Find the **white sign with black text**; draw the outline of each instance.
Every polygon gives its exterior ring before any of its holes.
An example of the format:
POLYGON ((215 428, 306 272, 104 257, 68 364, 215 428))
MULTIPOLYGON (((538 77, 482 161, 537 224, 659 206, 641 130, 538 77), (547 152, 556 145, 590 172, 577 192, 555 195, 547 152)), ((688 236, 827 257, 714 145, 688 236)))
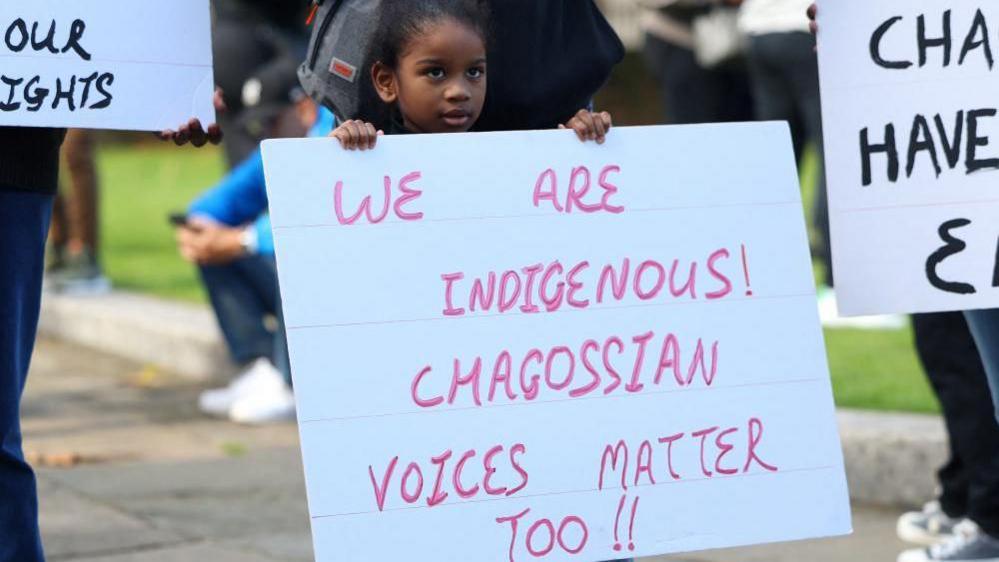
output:
POLYGON ((6 0, 0 4, 0 125, 35 127, 68 127, 155 131, 175 128, 196 116, 206 125, 215 122, 210 13, 209 0, 6 0))
POLYGON ((999 67, 999 3, 976 0, 938 2, 903 0, 827 0, 820 2, 819 50, 835 281, 841 313, 848 315, 925 312, 999 307, 999 67))

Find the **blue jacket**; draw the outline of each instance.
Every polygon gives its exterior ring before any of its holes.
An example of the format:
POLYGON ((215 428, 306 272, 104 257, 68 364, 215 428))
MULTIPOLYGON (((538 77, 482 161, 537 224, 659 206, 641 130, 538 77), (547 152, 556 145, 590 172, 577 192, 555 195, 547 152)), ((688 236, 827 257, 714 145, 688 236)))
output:
MULTIPOLYGON (((258 253, 265 255, 274 255, 273 235, 269 216, 262 155, 259 147, 253 154, 236 167, 215 186, 204 193, 189 206, 189 213, 193 216, 206 216, 217 222, 234 227, 245 225, 252 222, 257 233, 258 253)), ((329 110, 321 108, 316 122, 309 133, 309 137, 325 137, 332 131, 335 124, 335 118, 329 110)))

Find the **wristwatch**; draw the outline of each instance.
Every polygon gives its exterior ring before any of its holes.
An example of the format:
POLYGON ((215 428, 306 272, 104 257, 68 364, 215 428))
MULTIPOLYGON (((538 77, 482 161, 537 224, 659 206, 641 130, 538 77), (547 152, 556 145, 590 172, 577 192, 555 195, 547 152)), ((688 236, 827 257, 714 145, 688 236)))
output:
POLYGON ((244 228, 240 237, 240 243, 245 254, 256 254, 259 248, 258 235, 255 227, 252 226, 244 228))

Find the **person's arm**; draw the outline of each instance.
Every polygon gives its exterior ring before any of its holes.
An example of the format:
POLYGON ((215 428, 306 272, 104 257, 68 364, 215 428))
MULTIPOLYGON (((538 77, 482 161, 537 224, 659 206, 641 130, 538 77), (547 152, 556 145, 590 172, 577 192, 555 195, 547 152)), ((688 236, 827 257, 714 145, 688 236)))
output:
POLYGON ((271 221, 269 214, 263 214, 250 228, 254 229, 255 235, 255 240, 256 244, 254 249, 257 254, 262 255, 274 255, 275 251, 271 221))
POLYGON ((185 260, 201 265, 222 265, 250 255, 274 256, 274 245, 270 219, 268 214, 263 214, 253 224, 237 227, 222 225, 204 217, 192 217, 187 225, 177 229, 176 236, 179 252, 185 260))
POLYGON ((207 216, 217 222, 231 226, 240 226, 251 222, 268 210, 262 155, 258 148, 254 153, 235 168, 214 187, 204 193, 189 206, 189 214, 196 216, 207 216))

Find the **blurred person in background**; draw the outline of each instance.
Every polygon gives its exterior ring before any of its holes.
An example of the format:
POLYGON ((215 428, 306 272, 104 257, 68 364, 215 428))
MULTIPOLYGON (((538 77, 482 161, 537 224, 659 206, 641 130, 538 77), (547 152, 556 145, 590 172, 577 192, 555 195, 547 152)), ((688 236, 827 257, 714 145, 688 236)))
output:
POLYGON ((258 146, 265 134, 252 114, 246 115, 247 106, 243 102, 244 98, 253 97, 254 91, 244 92, 248 79, 262 68, 276 60, 288 58, 304 61, 309 32, 306 21, 311 0, 213 0, 215 19, 213 29, 213 52, 216 84, 221 89, 227 111, 219 116, 220 124, 225 135, 224 147, 228 164, 231 169, 246 159, 258 146))
POLYGON ((814 147, 820 166, 816 179, 813 219, 817 240, 813 253, 823 266, 823 289, 820 294, 823 304, 824 319, 829 319, 830 312, 834 318, 836 311, 830 290, 833 285, 826 186, 822 155, 823 151, 822 122, 817 59, 815 55, 815 39, 809 31, 809 22, 806 13, 810 0, 743 0, 738 27, 748 38, 747 51, 755 104, 755 118, 764 121, 786 121, 790 124, 795 154, 799 165, 804 161, 806 147, 814 147))
POLYGON ((67 133, 61 150, 63 178, 68 178, 69 188, 63 180, 54 202, 50 233, 46 274, 47 287, 57 292, 71 294, 104 294, 112 288, 109 281, 104 275, 100 264, 99 245, 99 207, 98 180, 95 158, 95 140, 92 131, 81 129, 70 129, 67 133))
MULTIPOLYGON (((203 194, 190 205, 186 223, 177 228, 176 236, 180 253, 187 260, 197 265, 232 358, 241 367, 239 375, 225 388, 205 391, 199 398, 199 408, 207 414, 228 418, 239 423, 260 424, 293 420, 295 408, 280 300, 272 234, 269 220, 261 154, 257 148, 218 184, 203 194)), ((253 95, 242 100, 246 120, 251 121, 269 138, 285 137, 324 136, 334 127, 332 113, 319 108, 299 87, 297 75, 298 59, 287 57, 273 62, 248 80, 253 95)))
MULTIPOLYGON (((33 471, 23 455, 20 416, 21 402, 36 338, 40 309, 46 242, 58 180, 60 148, 66 133, 64 128, 0 127, 0 243, 4 244, 0 256, 0 496, 4 504, 0 512, 0 560, 23 562, 43 562, 44 556, 38 524, 37 485, 33 471)), ((177 128, 183 132, 162 131, 159 138, 188 142, 200 147, 209 142, 217 144, 221 139, 220 129, 212 123, 206 130, 199 121, 193 119, 177 128)))
POLYGON ((638 0, 643 9, 641 22, 646 38, 644 54, 651 73, 656 77, 660 86, 667 124, 683 124, 745 121, 753 119, 752 99, 741 37, 736 26, 735 0, 638 0))

